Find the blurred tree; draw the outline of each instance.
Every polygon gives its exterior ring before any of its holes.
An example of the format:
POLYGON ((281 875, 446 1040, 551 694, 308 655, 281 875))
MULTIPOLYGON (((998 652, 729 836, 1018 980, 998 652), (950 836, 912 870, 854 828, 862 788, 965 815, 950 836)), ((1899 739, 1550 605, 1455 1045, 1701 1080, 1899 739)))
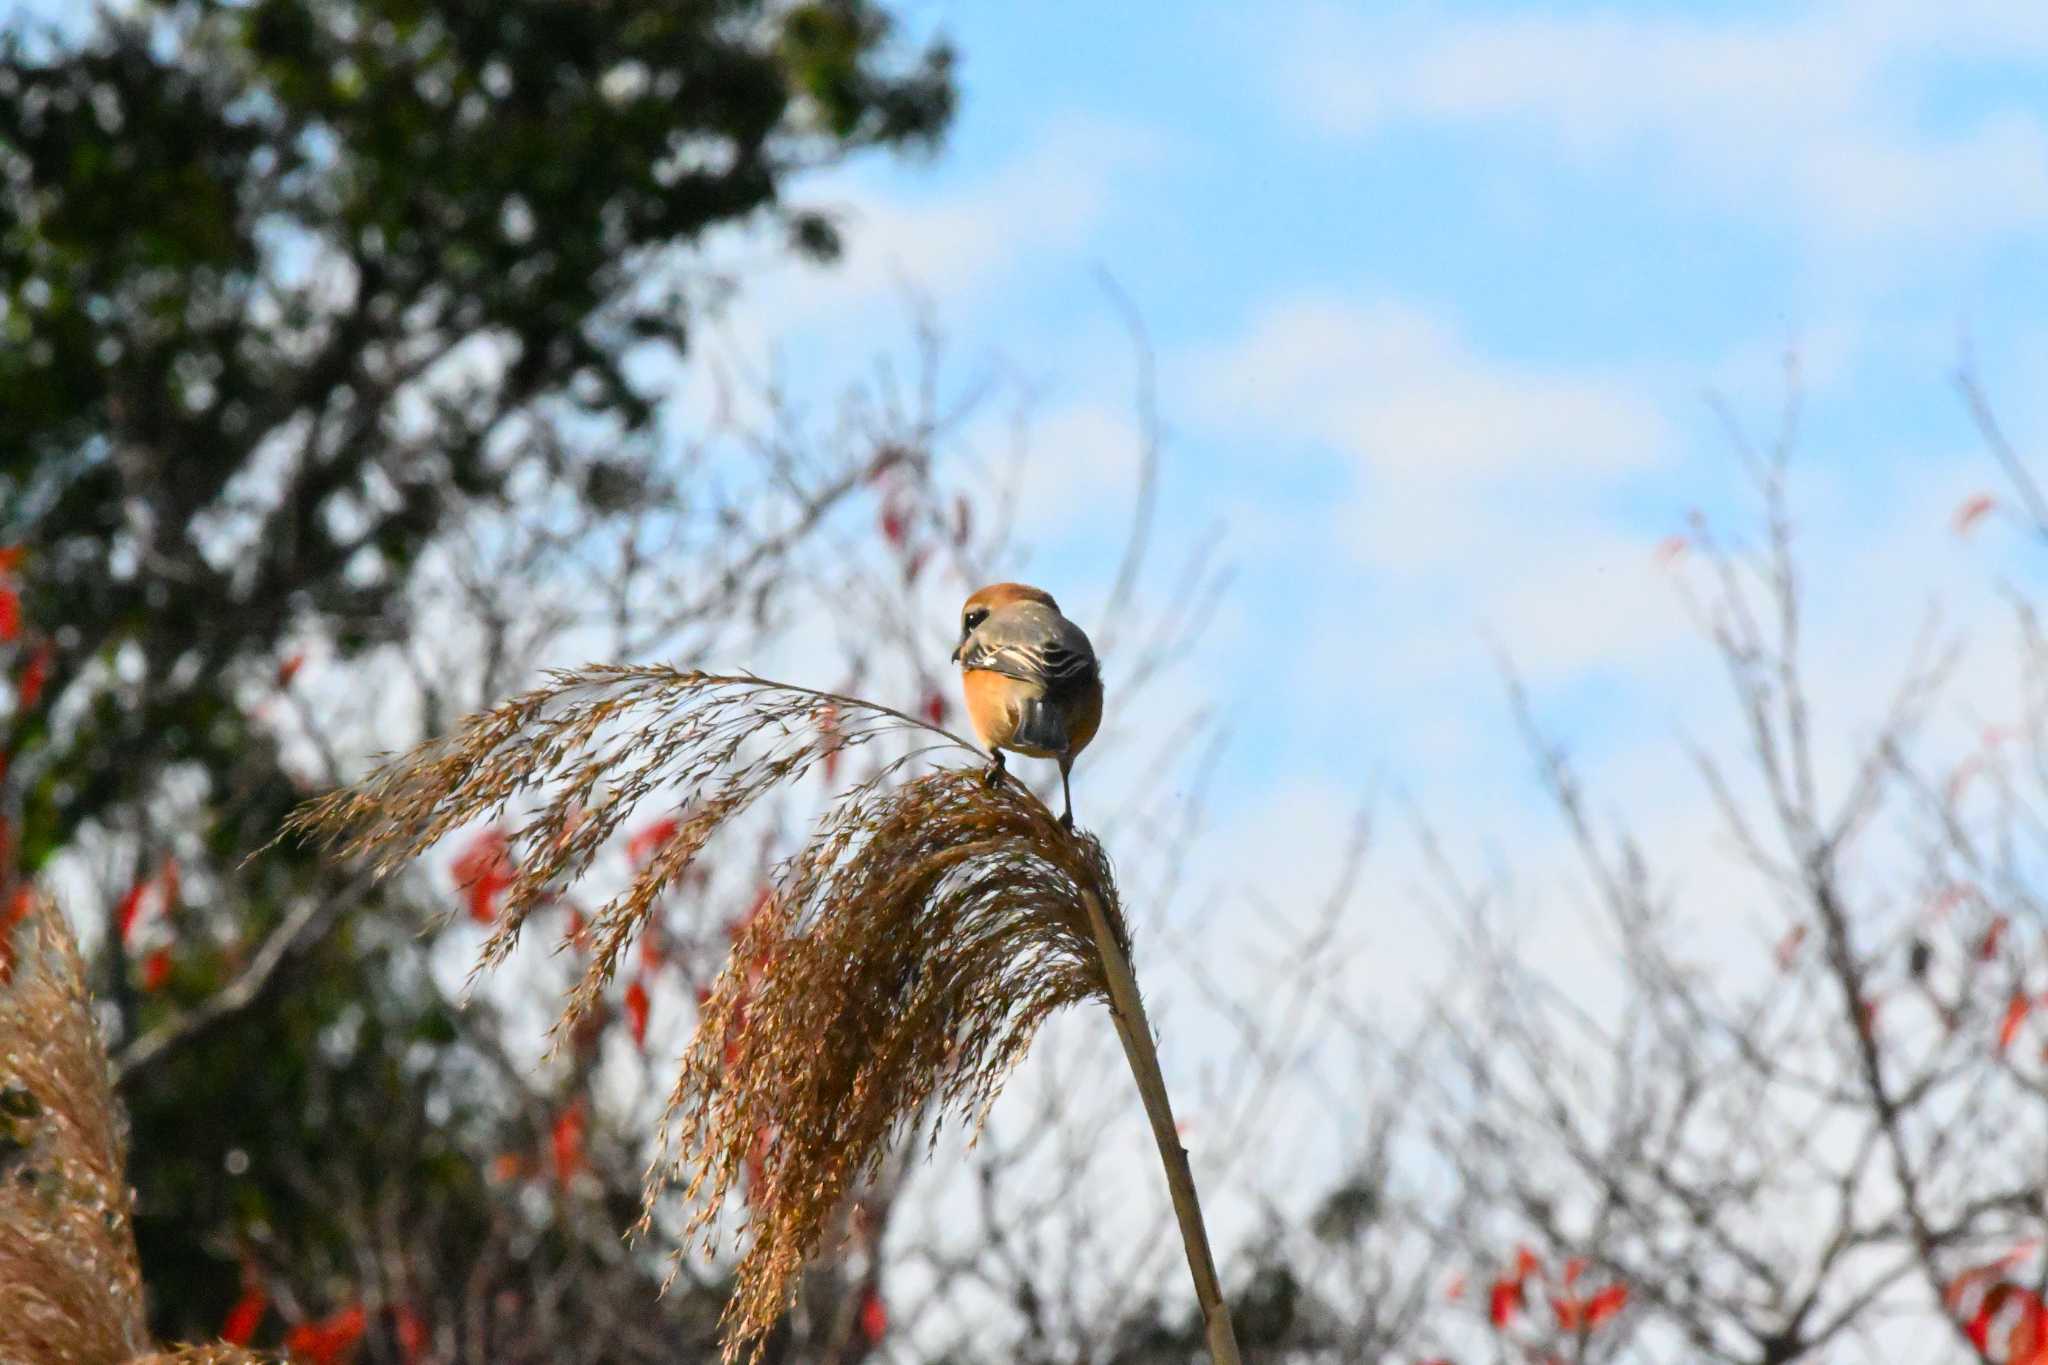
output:
MULTIPOLYGON (((464 1152, 560 1142, 560 1116, 485 1103, 493 1046, 435 996, 411 941, 417 914, 360 915, 368 890, 321 884, 312 862, 290 849, 241 865, 336 756, 293 775, 275 719, 312 639, 343 661, 406 649, 438 599, 420 591, 424 564, 450 536, 529 531, 448 581, 473 590, 483 565, 517 566, 498 592, 543 590, 600 524, 617 530, 591 576, 644 590, 645 529, 694 497, 716 539, 699 542, 675 613, 728 618, 770 583, 790 539, 873 471, 867 460, 805 480, 778 468, 771 506, 713 508, 654 447, 652 361, 682 353, 691 320, 720 287, 699 252, 717 229, 780 224, 797 253, 830 257, 832 223, 784 198, 793 177, 862 149, 930 146, 953 102, 947 49, 901 50, 886 12, 861 0, 790 4, 592 0, 146 0, 70 36, 19 29, 0 39, 0 545, 9 545, 0 641, 15 686, 0 725, 0 814, 28 874, 66 850, 98 863, 128 894, 108 897, 99 968, 134 1133, 139 1235, 160 1334, 213 1336, 277 1243, 291 1247, 288 1279, 264 1275, 265 1297, 297 1322, 354 1309, 343 1286, 380 1285, 363 1335, 374 1358, 400 1359, 415 1329, 389 1272, 357 1263, 365 1191, 406 1182, 451 1264, 479 1267, 475 1283, 412 1288, 474 1309, 473 1349, 492 1338, 485 1316, 528 1313, 533 1301, 499 1293, 504 1266, 555 1266, 591 1253, 507 1221, 464 1152), (176 921, 175 945, 143 953, 153 923, 176 921)), ((470 683, 484 693, 508 684, 509 641, 534 601, 500 613, 470 683)), ((567 1331, 602 1325, 603 1298, 551 1306, 567 1331)), ((425 687, 426 725, 449 702, 425 687)))

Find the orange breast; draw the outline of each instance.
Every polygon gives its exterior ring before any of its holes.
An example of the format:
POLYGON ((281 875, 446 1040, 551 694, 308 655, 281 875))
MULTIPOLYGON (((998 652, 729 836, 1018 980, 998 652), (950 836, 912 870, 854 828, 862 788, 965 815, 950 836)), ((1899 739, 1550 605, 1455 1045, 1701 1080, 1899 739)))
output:
POLYGON ((967 713, 974 730, 984 747, 991 750, 1005 746, 1014 738, 1017 722, 1017 712, 1013 703, 1015 690, 1022 685, 1015 679, 988 670, 974 669, 962 673, 962 687, 967 713))

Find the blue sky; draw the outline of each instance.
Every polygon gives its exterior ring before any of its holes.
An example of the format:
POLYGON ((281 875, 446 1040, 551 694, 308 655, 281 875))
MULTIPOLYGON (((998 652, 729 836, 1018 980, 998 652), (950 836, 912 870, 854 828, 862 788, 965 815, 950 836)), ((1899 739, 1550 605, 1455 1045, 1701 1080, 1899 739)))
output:
POLYGON ((1798 505, 1846 706, 1875 702, 1904 606, 1957 593, 1975 604, 1998 575, 2024 573, 2019 538, 1998 526, 1964 544, 1947 529, 1956 503, 1997 480, 1950 386, 1965 340, 2020 445, 2047 449, 2048 12, 2030 6, 1877 4, 1766 6, 910 5, 913 29, 943 28, 962 50, 962 113, 946 152, 930 165, 865 164, 812 190, 844 211, 853 250, 831 279, 796 271, 753 284, 734 311, 741 329, 819 374, 844 374, 859 346, 902 322, 896 279, 917 283, 963 350, 997 353, 1040 385, 1039 488, 1025 499, 1033 574, 1082 607, 1107 587, 1127 484, 1130 351, 1095 273, 1108 270, 1141 310, 1161 367, 1160 405, 1170 430, 1161 541, 1170 550, 1222 521, 1240 573, 1232 605, 1188 685, 1233 727, 1224 819, 1362 794, 1373 772, 1455 819, 1521 819, 1528 790, 1488 648, 1497 639, 1530 673, 1546 716, 1588 757, 1653 767, 1715 698, 1654 547, 1698 507, 1718 527, 1747 526, 1745 488, 1705 394, 1717 391, 1762 439, 1786 398, 1785 356, 1798 355, 1804 410, 1798 505))

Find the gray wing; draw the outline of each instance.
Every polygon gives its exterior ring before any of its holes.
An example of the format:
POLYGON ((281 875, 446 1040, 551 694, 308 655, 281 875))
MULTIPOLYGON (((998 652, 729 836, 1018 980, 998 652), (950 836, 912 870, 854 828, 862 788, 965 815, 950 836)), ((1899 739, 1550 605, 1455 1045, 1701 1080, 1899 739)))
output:
POLYGON ((1040 685, 1057 693, 1096 679, 1099 667, 1090 641, 1080 627, 1039 603, 1018 603, 997 611, 971 635, 960 659, 965 668, 988 670, 1040 685))

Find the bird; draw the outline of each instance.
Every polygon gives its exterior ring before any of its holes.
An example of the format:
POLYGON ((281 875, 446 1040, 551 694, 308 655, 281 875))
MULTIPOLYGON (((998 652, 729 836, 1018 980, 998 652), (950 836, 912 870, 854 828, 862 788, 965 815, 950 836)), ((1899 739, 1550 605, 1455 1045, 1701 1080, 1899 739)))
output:
POLYGON ((1070 774, 1074 760, 1095 736, 1102 716, 1104 692, 1094 648, 1082 628, 1062 615, 1053 597, 1040 588, 1004 581, 981 588, 967 599, 961 611, 960 638, 951 658, 962 667, 962 689, 970 723, 993 759, 984 779, 992 786, 1004 774, 1004 751, 1058 761, 1065 807, 1059 823, 1067 831, 1073 828, 1070 774))

